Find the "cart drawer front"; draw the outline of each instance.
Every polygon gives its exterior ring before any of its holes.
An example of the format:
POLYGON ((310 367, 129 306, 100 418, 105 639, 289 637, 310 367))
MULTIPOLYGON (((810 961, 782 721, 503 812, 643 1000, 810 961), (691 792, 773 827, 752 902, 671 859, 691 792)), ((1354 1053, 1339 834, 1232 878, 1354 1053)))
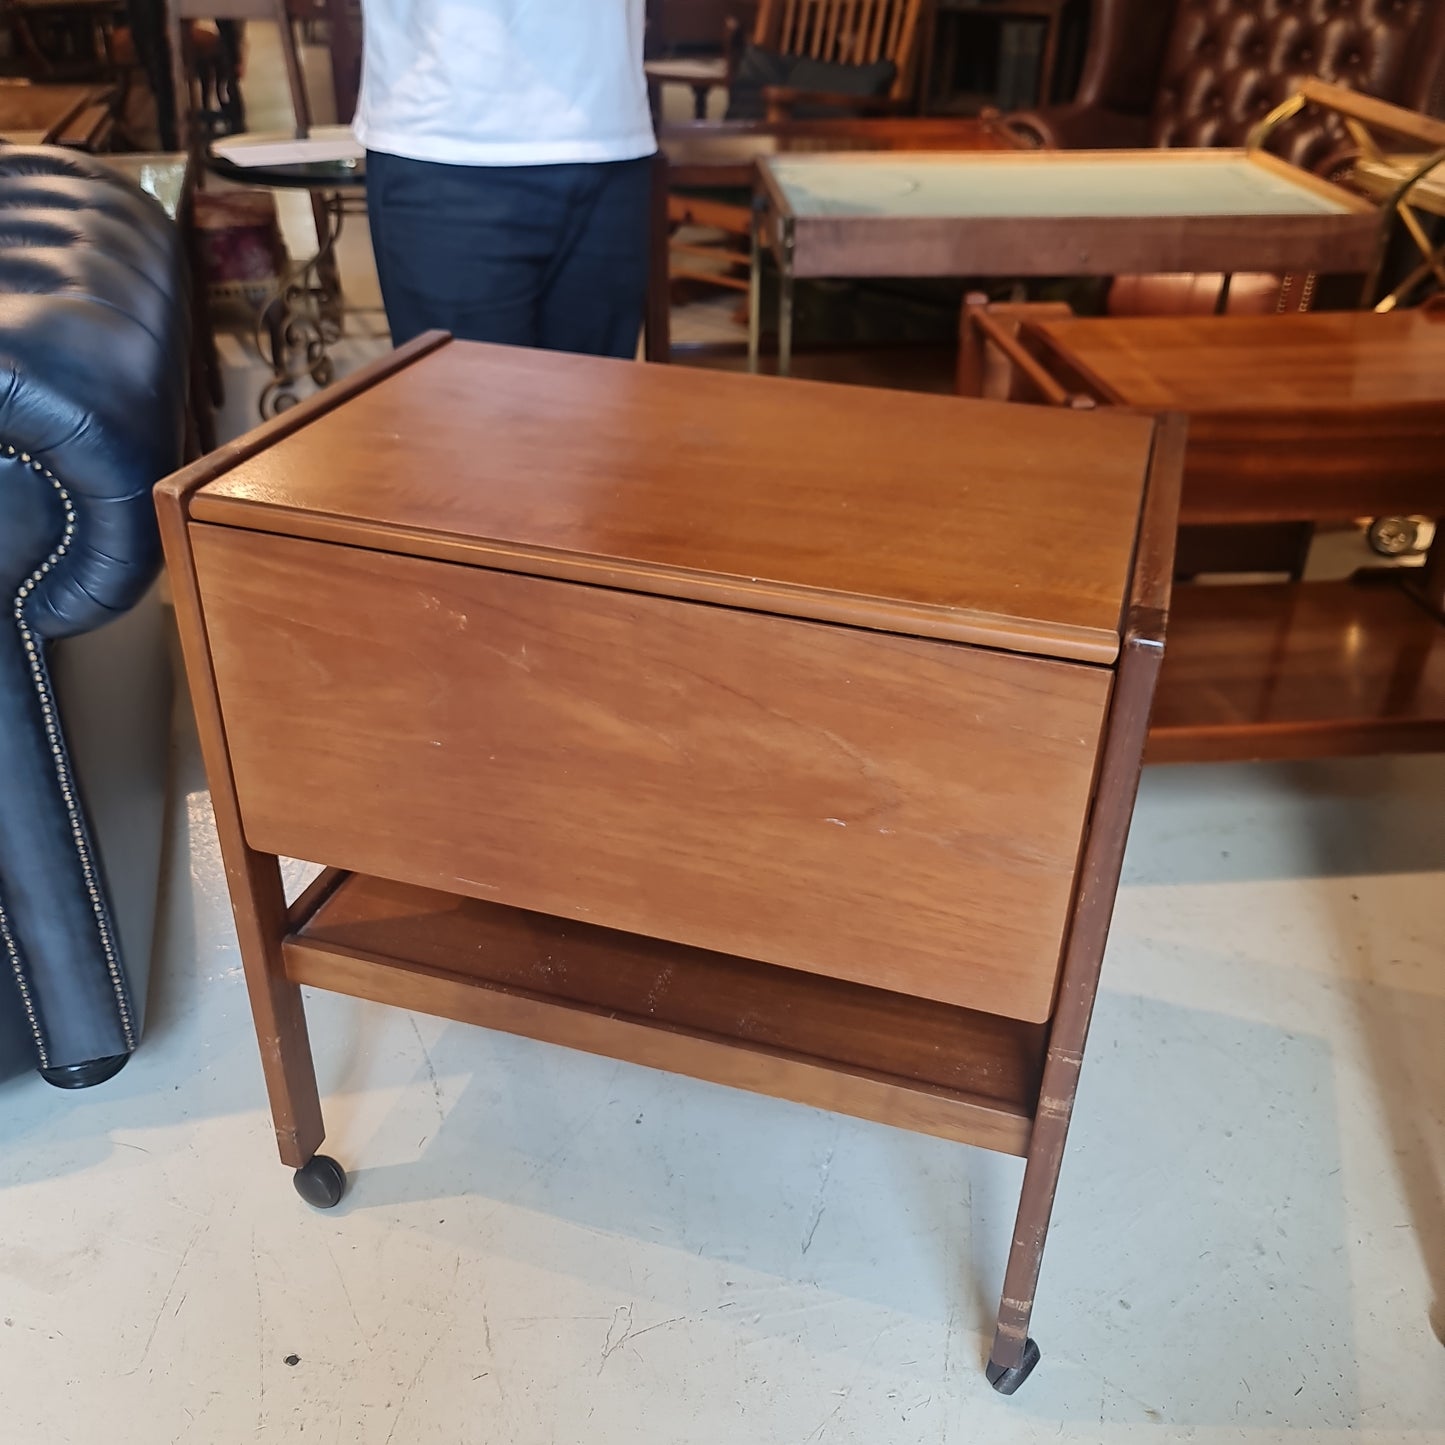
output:
POLYGON ((245 834, 255 848, 1034 1021, 1048 1017, 1111 678, 1107 670, 227 528, 194 524, 191 534, 245 834))

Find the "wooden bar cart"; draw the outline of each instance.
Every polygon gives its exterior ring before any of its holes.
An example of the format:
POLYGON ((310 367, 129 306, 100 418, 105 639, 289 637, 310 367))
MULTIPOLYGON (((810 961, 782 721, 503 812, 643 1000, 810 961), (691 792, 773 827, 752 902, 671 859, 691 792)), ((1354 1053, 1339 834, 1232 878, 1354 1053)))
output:
POLYGON ((160 485, 157 500, 280 1151, 310 1203, 335 1204, 346 1176, 328 1157, 301 999, 302 984, 395 1004, 1024 1156, 1028 1162, 988 1378, 1010 1394, 1038 1361, 1028 1324, 1133 804, 1164 634, 1182 450, 1179 423, 1103 412, 1089 416, 451 343, 429 336, 160 485), (312 860, 327 871, 288 909, 279 856, 312 860), (1017 529, 1043 512, 1066 541, 1021 554, 1017 529))

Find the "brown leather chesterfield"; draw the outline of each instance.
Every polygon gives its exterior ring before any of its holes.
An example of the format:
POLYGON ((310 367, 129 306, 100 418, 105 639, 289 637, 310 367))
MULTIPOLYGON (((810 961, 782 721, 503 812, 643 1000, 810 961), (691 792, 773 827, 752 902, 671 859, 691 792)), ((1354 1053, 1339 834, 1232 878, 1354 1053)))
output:
MULTIPOLYGON (((1437 113, 1445 95, 1445 0, 1093 0, 1092 35, 1074 102, 1011 116, 1009 120, 1039 144, 1069 148, 1109 148, 1131 146, 1211 147, 1243 145, 1250 128, 1297 90, 1299 82, 1312 74, 1415 110, 1437 113)), ((1345 139, 1330 119, 1307 112, 1270 146, 1295 163, 1314 169, 1326 167, 1345 139)))

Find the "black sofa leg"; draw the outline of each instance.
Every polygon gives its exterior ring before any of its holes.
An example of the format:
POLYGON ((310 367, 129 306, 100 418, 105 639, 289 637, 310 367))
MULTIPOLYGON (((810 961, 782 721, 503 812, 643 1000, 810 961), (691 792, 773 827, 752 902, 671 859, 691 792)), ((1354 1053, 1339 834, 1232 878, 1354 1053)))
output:
POLYGON ((43 1068, 38 1071, 46 1082, 57 1088, 73 1090, 91 1087, 106 1082, 120 1072, 130 1058, 129 1053, 92 1060, 79 1064, 43 1068))

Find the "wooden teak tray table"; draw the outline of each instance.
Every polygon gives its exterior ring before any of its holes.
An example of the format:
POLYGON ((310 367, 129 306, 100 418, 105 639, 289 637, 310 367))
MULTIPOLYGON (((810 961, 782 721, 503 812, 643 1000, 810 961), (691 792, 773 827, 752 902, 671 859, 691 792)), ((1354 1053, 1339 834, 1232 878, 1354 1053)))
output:
POLYGON ((1009 1393, 1038 1359, 1027 1328, 1162 655, 1182 443, 1179 424, 1113 413, 1082 415, 466 345, 427 337, 162 484, 157 501, 281 1155, 312 1203, 335 1204, 345 1177, 328 1157, 299 988, 305 984, 429 1012, 1025 1156, 1026 1172, 989 1375, 1009 1393), (327 870, 288 910, 277 857, 307 858, 327 870), (1037 515, 1051 517, 1053 541, 1018 547, 1037 515))
POLYGON ((1180 516, 1188 526, 1229 527, 1295 522, 1347 524, 1361 517, 1423 514, 1438 523, 1424 566, 1368 569, 1348 579, 1185 584, 1174 588, 1170 654, 1161 680, 1147 757, 1155 763, 1263 760, 1445 750, 1445 379, 1445 311, 1325 312, 1277 316, 1073 318, 1054 305, 967 309, 959 381, 964 394, 979 393, 986 342, 1011 352, 1018 382, 1060 405, 1084 398, 1101 405, 1176 412, 1190 419, 1180 516))

